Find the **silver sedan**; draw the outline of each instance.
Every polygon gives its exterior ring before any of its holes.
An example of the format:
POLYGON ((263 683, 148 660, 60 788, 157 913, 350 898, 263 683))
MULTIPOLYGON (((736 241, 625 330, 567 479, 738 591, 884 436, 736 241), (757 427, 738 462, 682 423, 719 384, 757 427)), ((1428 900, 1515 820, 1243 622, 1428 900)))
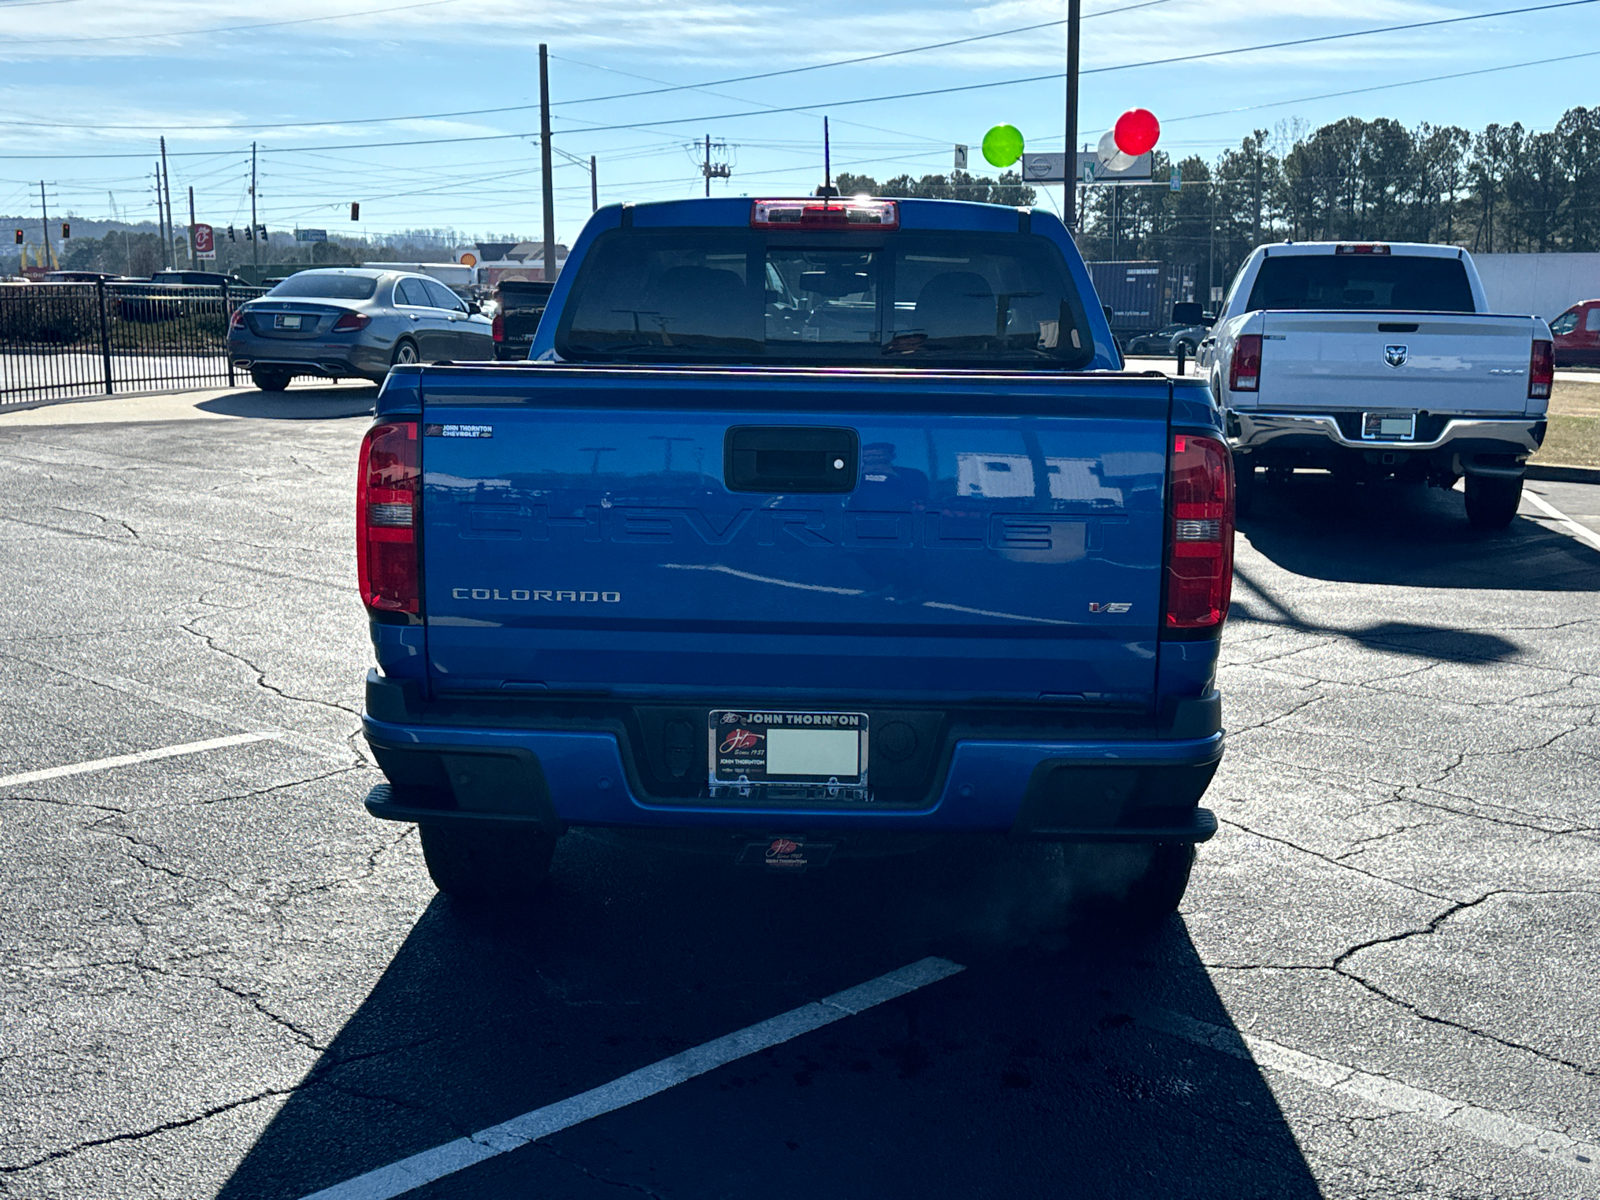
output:
POLYGON ((262 297, 239 306, 232 317, 228 333, 228 351, 237 367, 249 370, 256 386, 265 391, 282 391, 296 375, 380 380, 397 363, 487 360, 494 359, 492 324, 443 284, 424 275, 358 268, 328 268, 296 272, 262 297))

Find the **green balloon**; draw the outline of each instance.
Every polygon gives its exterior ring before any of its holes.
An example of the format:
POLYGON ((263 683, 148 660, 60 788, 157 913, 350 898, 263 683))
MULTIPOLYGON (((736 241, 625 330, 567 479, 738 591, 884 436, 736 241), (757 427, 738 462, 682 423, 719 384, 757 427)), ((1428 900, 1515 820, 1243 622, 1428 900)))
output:
POLYGON ((985 135, 982 142, 982 150, 985 160, 994 167, 1001 168, 1010 166, 1018 161, 1024 152, 1024 139, 1022 134, 1015 126, 1004 124, 993 127, 985 135))

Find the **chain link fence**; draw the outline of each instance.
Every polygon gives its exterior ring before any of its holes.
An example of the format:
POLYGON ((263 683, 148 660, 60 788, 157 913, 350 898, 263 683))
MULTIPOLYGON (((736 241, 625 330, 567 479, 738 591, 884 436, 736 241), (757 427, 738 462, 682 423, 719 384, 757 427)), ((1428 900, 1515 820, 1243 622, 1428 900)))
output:
POLYGON ((235 374, 227 348, 227 328, 237 305, 266 293, 264 288, 113 282, 0 284, 0 405, 163 389, 235 385, 235 374))

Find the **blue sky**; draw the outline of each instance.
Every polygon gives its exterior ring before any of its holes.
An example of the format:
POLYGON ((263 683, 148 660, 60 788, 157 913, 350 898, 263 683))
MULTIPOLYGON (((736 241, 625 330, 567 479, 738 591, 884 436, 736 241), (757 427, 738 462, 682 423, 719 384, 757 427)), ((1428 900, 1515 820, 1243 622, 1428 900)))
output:
MULTIPOLYGON (((702 194, 695 141, 707 135, 729 144, 732 178, 712 183, 719 194, 804 194, 821 181, 821 114, 831 116, 834 167, 885 177, 948 170, 954 142, 976 145, 993 123, 1017 124, 1034 150, 1062 148, 1063 84, 1055 80, 853 105, 855 99, 1050 74, 1064 69, 1064 28, 1057 26, 846 66, 622 99, 594 98, 796 68, 1061 20, 1065 0, 953 4, 930 0, 629 0, 280 0, 271 6, 149 0, 136 7, 91 0, 0 0, 0 214, 36 213, 39 178, 48 181, 53 213, 154 219, 151 173, 160 133, 167 134, 176 206, 194 185, 200 220, 222 225, 248 221, 248 144, 261 144, 260 217, 277 229, 303 225, 377 236, 405 228, 450 226, 472 235, 539 232, 538 111, 434 115, 538 103, 537 44, 550 44, 556 148, 583 160, 598 157, 601 203, 702 194), (823 105, 804 113, 764 112, 794 105, 823 105), (349 202, 361 201, 362 222, 348 221, 349 202)), ((1163 149, 1212 156, 1256 127, 1317 125, 1349 114, 1479 128, 1491 121, 1548 129, 1569 106, 1600 104, 1600 3, 1204 60, 1084 75, 1080 139, 1093 142, 1126 107, 1146 106, 1164 121, 1163 149), (1584 53, 1591 57, 1327 99, 1309 97, 1584 53)), ((1517 7, 1531 0, 1419 3, 1402 0, 1084 0, 1083 70, 1517 7)), ((569 242, 589 212, 588 170, 557 156, 557 236, 569 242)))

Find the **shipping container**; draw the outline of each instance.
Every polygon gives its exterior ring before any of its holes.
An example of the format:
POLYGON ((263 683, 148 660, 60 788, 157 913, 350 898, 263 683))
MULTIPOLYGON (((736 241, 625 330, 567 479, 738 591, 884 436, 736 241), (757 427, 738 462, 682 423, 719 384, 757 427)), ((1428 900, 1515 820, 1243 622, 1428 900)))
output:
POLYGON ((1600 252, 1530 253, 1474 254, 1473 261, 1484 286, 1490 312, 1511 315, 1535 315, 1551 321, 1573 305, 1587 300, 1600 299, 1600 252))
POLYGON ((1152 331, 1172 322, 1171 312, 1173 303, 1195 301, 1196 268, 1191 264, 1178 264, 1152 260, 1088 262, 1088 267, 1101 303, 1111 308, 1111 329, 1120 336, 1126 337, 1152 331))

